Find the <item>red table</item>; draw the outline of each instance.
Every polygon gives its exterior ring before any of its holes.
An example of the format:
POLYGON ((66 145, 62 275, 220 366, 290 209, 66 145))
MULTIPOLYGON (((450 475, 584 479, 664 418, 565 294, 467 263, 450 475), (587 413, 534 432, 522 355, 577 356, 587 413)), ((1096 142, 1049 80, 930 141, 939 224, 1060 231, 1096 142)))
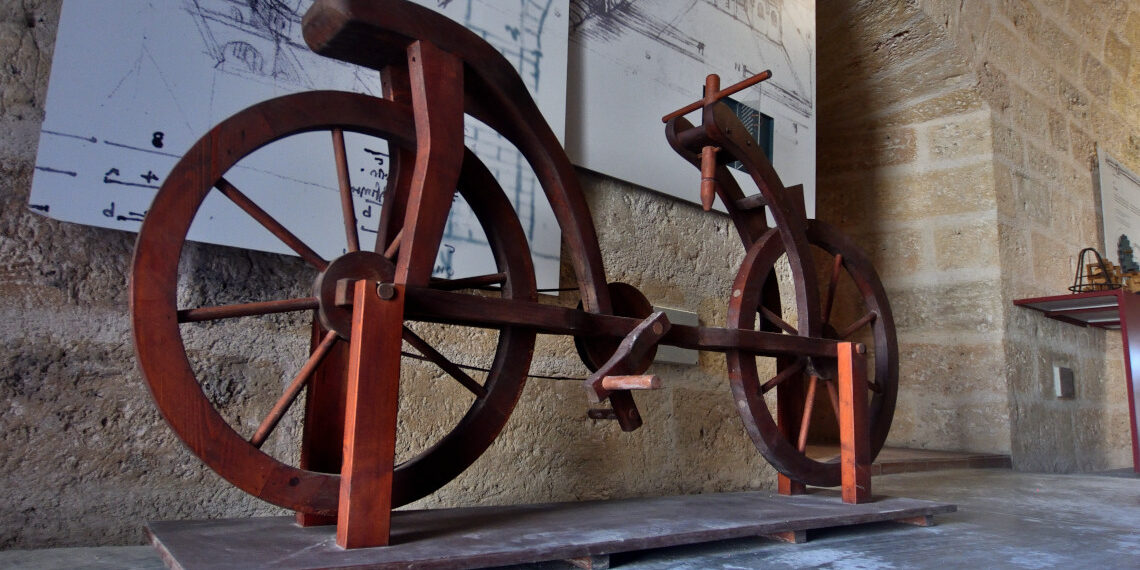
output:
POLYGON ((1079 326, 1089 326, 1108 329, 1117 329, 1121 330, 1131 427, 1133 464, 1135 472, 1140 473, 1140 426, 1138 422, 1140 411, 1137 406, 1136 392, 1140 392, 1140 295, 1118 290, 1113 290, 1014 300, 1013 304, 1041 311, 1047 317, 1079 326), (1129 329, 1135 332, 1130 338, 1129 329))

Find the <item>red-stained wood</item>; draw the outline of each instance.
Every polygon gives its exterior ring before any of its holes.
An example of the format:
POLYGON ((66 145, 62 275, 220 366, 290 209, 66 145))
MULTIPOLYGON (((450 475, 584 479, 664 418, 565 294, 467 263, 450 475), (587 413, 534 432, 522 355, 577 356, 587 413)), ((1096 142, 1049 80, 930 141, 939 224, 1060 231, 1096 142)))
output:
POLYGON ((827 323, 830 319, 833 305, 835 300, 835 296, 841 274, 842 266, 842 254, 836 254, 834 258, 826 295, 822 312, 822 320, 827 323))
POLYGON ((179 310, 177 314, 178 322, 182 323, 207 321, 248 316, 254 316, 316 309, 319 305, 318 299, 312 297, 273 301, 257 302, 179 310))
POLYGON ((873 322, 877 318, 878 314, 874 311, 870 311, 851 324, 845 329, 838 333, 838 340, 846 340, 853 334, 863 327, 873 322))
POLYGON ((774 325, 781 330, 792 335, 797 335, 798 333, 795 328, 785 321, 778 315, 766 307, 760 307, 761 316, 766 320, 774 325))
POLYGON ((663 312, 656 312, 642 320, 628 333, 610 359, 584 381, 584 386, 591 401, 598 404, 611 394, 603 386, 606 377, 611 376, 640 374, 647 365, 641 358, 643 354, 657 345, 672 325, 663 312))
MULTIPOLYGON (((287 509, 329 515, 336 512, 339 489, 339 474, 303 469, 258 450, 223 416, 205 393, 182 341, 182 330, 178 322, 179 261, 190 228, 203 201, 238 161, 277 139, 294 134, 343 126, 385 138, 392 146, 410 148, 414 145, 415 131, 410 108, 364 95, 331 91, 312 91, 266 100, 219 123, 190 148, 168 174, 141 226, 133 259, 129 294, 133 335, 140 368, 158 408, 183 443, 224 479, 250 494, 287 509)), ((253 218, 258 209, 250 208, 243 210, 253 218)))
MULTIPOLYGON (((722 90, 719 87, 719 76, 714 85, 706 81, 706 92, 703 98, 666 115, 662 119, 663 124, 669 121, 697 110, 703 107, 768 79, 773 75, 768 69, 755 75, 730 86, 722 90)), ((714 73, 708 77, 716 77, 714 73)))
POLYGON ((807 487, 801 482, 795 480, 782 473, 778 473, 777 478, 777 490, 780 495, 790 496, 794 496, 807 494, 807 487))
POLYGON ((717 182, 716 173, 716 155, 719 148, 710 145, 703 148, 701 157, 702 157, 700 192, 700 200, 704 211, 710 211, 714 202, 716 194, 716 186, 717 182))
POLYGON ((309 359, 304 364, 252 436, 249 442, 255 447, 260 448, 295 401, 325 357, 337 341, 337 334, 333 331, 328 331, 324 336, 321 341, 312 352, 309 359))
MULTIPOLYGON (((394 260, 402 238, 403 224, 407 210, 407 202, 412 180, 415 153, 413 149, 389 146, 388 167, 388 175, 383 196, 374 251, 383 253, 385 257, 394 260)), ((383 94, 386 99, 412 107, 412 99, 408 67, 404 65, 391 65, 380 70, 383 94)))
POLYGON ((416 41, 426 41, 451 54, 462 54, 464 67, 465 111, 501 134, 520 150, 532 167, 556 217, 577 278, 584 307, 588 312, 611 313, 611 308, 596 231, 575 170, 515 69, 498 50, 466 28, 427 8, 399 0, 318 0, 303 17, 303 34, 308 45, 319 54, 379 70, 403 65, 407 47, 416 41))
POLYGON ((871 502, 871 461, 868 420, 865 346, 859 343, 839 343, 838 372, 840 447, 840 460, 842 476, 842 497, 844 502, 853 504, 871 502))
POLYGON ((452 199, 458 182, 464 154, 463 125, 463 72, 462 61, 430 43, 416 40, 408 48, 408 65, 417 140, 416 153, 395 274, 396 283, 411 285, 427 285, 430 279, 452 199))
POLYGON ((1124 364, 1132 443, 1133 471, 1140 474, 1140 331, 1140 297, 1118 289, 1116 296, 1119 308, 1119 320, 1121 324, 1122 343, 1124 350, 1124 364))
POLYGON ((378 295, 376 281, 360 280, 355 285, 345 410, 344 449, 336 538, 337 545, 345 549, 381 546, 389 544, 392 501, 392 491, 399 392, 401 333, 403 317, 403 285, 390 285, 391 297, 385 300, 378 295))
POLYGON ((634 431, 642 425, 642 420, 629 389, 605 389, 605 377, 621 375, 640 375, 648 365, 644 358, 645 354, 656 346, 672 326, 664 312, 656 312, 643 320, 624 338, 611 358, 583 382, 590 402, 598 403, 608 398, 622 430, 627 432, 634 431))
MULTIPOLYGON (((720 148, 711 144, 703 147, 701 153, 701 167, 700 198, 703 210, 707 212, 711 210, 716 194, 716 188, 717 154, 720 148)), ((706 78, 704 93, 704 99, 665 117, 662 122, 667 122, 671 118, 685 114, 702 106, 714 103, 717 99, 717 95, 720 90, 720 77, 716 74, 709 74, 706 78)))
POLYGON ((349 170, 345 146, 343 129, 336 128, 331 131, 334 151, 334 160, 336 167, 339 189, 341 199, 342 215, 346 235, 347 251, 352 252, 359 251, 360 247, 349 170))
POLYGON ((322 271, 327 267, 328 262, 290 231, 235 186, 223 177, 219 177, 214 185, 217 189, 255 220, 315 268, 322 271))
MULTIPOLYGON (((780 378, 791 363, 777 365, 777 378, 763 378, 759 373, 755 356, 741 349, 728 349, 727 354, 730 383, 747 432, 763 455, 780 472, 803 484, 828 487, 841 485, 840 463, 814 459, 798 449, 800 413, 788 410, 803 410, 804 402, 797 397, 780 397, 779 393, 794 390, 802 375, 780 378), (775 379, 780 379, 775 410, 764 394, 775 379), (789 404, 782 408, 781 400, 789 404)), ((815 220, 808 220, 807 237, 813 248, 824 251, 833 256, 843 254, 843 268, 862 296, 863 307, 856 315, 877 314, 865 323, 874 342, 874 374, 876 390, 866 403, 870 435, 870 458, 874 457, 882 447, 892 419, 898 383, 898 347, 886 294, 866 255, 847 238, 833 229, 815 220)), ((786 252, 778 233, 774 230, 760 238, 749 251, 737 277, 730 300, 728 326, 744 329, 755 327, 757 306, 764 305, 774 312, 777 305, 771 303, 772 295, 762 295, 765 289, 762 285, 770 280, 776 263, 786 252)), ((835 360, 813 358, 809 359, 814 370, 827 370, 835 366, 835 360)), ((825 330, 831 331, 848 329, 847 322, 829 323, 825 330)), ((822 306, 812 310, 797 305, 798 312, 821 312, 822 306)), ((776 329, 768 320, 760 319, 760 325, 776 329)))
POLYGON ((812 375, 809 381, 804 401, 804 406, 797 438, 797 448, 800 453, 804 452, 811 422, 816 390, 819 380, 818 376, 812 375))
MULTIPOLYGON (((761 386, 761 393, 768 393, 771 389, 781 387, 791 380, 801 378, 806 365, 806 360, 800 359, 789 364, 783 365, 777 364, 778 373, 761 386)), ((802 402, 795 407, 802 410, 802 402)), ((799 382, 791 382, 792 385, 799 385, 799 382)))
MULTIPOLYGON (((805 386, 802 381, 808 359, 785 356, 776 359, 777 374, 760 387, 761 395, 776 387, 776 421, 778 431, 786 441, 795 441, 798 437, 805 398, 804 393, 805 386)), ((781 319, 777 321, 769 317, 782 310, 782 302, 777 275, 773 271, 767 277, 762 286, 759 311, 765 318, 761 320, 761 330, 773 332, 783 329, 781 319)), ((791 496, 807 494, 806 484, 791 478, 783 472, 777 472, 777 491, 780 495, 791 496)))
MULTIPOLYGON (((157 284, 140 285, 131 305, 146 332, 135 331, 143 367, 161 408, 190 447, 233 483, 267 500, 324 516, 338 511, 337 542, 346 547, 387 544, 390 508, 435 490, 476 459, 497 435, 518 398, 537 332, 575 335, 593 341, 624 338, 617 351, 586 384, 594 398, 610 398, 614 416, 626 431, 642 424, 629 390, 659 385, 657 378, 643 375, 650 350, 661 344, 728 352, 733 391, 750 437, 781 472, 795 475, 780 487, 832 481, 839 465, 820 465, 804 455, 812 402, 796 379, 835 366, 835 331, 872 326, 876 351, 875 397, 867 404, 866 379, 848 365, 843 381, 856 385, 844 414, 871 434, 854 447, 872 456, 881 445, 893 410, 897 372, 892 323, 876 276, 856 248, 847 262, 849 244, 806 221, 801 187, 785 187, 737 119, 718 99, 767 78, 767 72, 721 91, 716 75, 707 77, 705 97, 690 110, 703 107, 702 125, 696 128, 675 113, 665 118, 668 141, 685 159, 702 169, 702 203, 719 194, 750 253, 734 287, 728 327, 673 327, 615 315, 591 218, 573 169, 515 71, 494 48, 470 32, 427 9, 397 0, 318 0, 303 21, 305 37, 317 52, 381 70, 387 101, 375 103, 376 117, 355 121, 365 105, 352 97, 288 98, 283 118, 266 107, 209 134, 168 177, 174 187, 161 192, 135 266, 158 271, 157 284), (203 403, 188 364, 159 352, 178 343, 169 308, 177 286, 177 256, 190 219, 212 185, 328 277, 326 286, 347 278, 354 282, 351 325, 326 334, 309 362, 250 442, 236 442, 210 402, 203 403), (325 261, 223 177, 233 161, 281 135, 310 130, 306 123, 332 132, 348 250, 360 256, 357 265, 325 261), (485 168, 462 147, 464 111, 487 124, 517 146, 534 169, 559 222, 581 294, 583 311, 535 303, 532 269, 516 216, 485 168), (477 396, 465 418, 429 450, 396 469, 393 464, 401 337, 477 396), (374 252, 360 252, 342 131, 362 126, 365 133, 389 137, 391 165, 374 252), (500 273, 449 282, 430 279, 453 194, 457 187, 475 210, 498 261, 500 273), (313 413, 328 408, 339 375, 342 407, 314 425, 344 435, 342 456, 315 459, 333 440, 306 427, 301 468, 294 468, 256 450, 311 374, 313 413), (499 344, 486 381, 480 386, 457 365, 403 326, 404 318, 499 329, 499 344), (798 320, 794 326, 779 319, 779 302, 758 304, 756 291, 779 255, 786 255, 791 267, 798 320), (865 298, 864 318, 844 329, 829 321, 841 259, 865 298), (809 244, 835 254, 835 268, 822 304, 809 244), (747 199, 724 164, 740 159, 761 192, 747 199), (752 375, 757 356, 777 356, 779 373, 763 385, 752 375), (778 385, 779 427, 773 424, 763 403, 763 393, 778 385), (451 293, 446 290, 493 286, 503 298, 451 293), (335 334, 352 339, 339 364, 321 361, 338 355, 335 334), (758 305, 772 326, 752 331, 758 305), (785 422, 784 411, 793 400, 799 404, 794 421, 785 422), (170 368, 175 380, 149 380, 163 368, 170 368), (765 210, 777 221, 776 230, 766 233, 765 210), (384 280, 387 293, 377 297, 375 281, 384 280), (319 471, 335 463, 343 475, 319 471), (354 107, 342 115, 340 102, 354 107), (329 489, 339 492, 330 504, 329 489)), ((180 310, 178 321, 207 320, 311 308, 312 299, 180 310)), ((322 286, 317 301, 323 321, 334 306, 322 286)))
POLYGON ((468 375, 464 370, 454 363, 407 327, 404 327, 402 332, 403 338, 425 358, 439 367, 478 398, 486 395, 486 390, 475 380, 468 375))
MULTIPOLYGON (((528 328, 542 333, 624 338, 643 320, 634 318, 594 314, 559 306, 516 300, 511 301, 421 287, 409 287, 407 291, 406 315, 409 319, 490 327, 509 325, 528 328)), ((731 350, 766 356, 792 355, 834 357, 836 342, 828 339, 796 336, 736 328, 702 327, 673 324, 658 343, 683 348, 723 352, 731 350)))
MULTIPOLYGON (((716 172, 717 180, 715 188, 733 223, 745 248, 750 248, 768 229, 765 211, 761 206, 766 203, 762 194, 745 197, 744 193, 731 173, 724 167, 719 167, 716 172)), ((681 116, 669 122, 666 126, 666 139, 677 154, 697 168, 701 168, 701 151, 711 140, 702 128, 694 126, 681 116)))
POLYGON ((501 273, 490 274, 456 279, 434 278, 430 281, 431 288, 446 291, 451 291, 470 288, 480 288, 501 285, 504 281, 507 275, 501 273))
POLYGON ((661 379, 656 375, 612 375, 603 377, 601 383, 601 387, 606 390, 649 390, 660 389, 663 385, 661 379))
MULTIPOLYGON (((298 467, 303 470, 339 474, 342 468, 346 379, 347 375, 349 345, 345 342, 337 342, 330 349, 312 375, 306 389, 305 410, 298 467)), ((320 526, 336 524, 336 515, 322 515, 299 511, 296 515, 296 522, 301 526, 320 526)), ((327 333, 314 314, 311 348, 315 351, 327 333)))
POLYGON ((394 260, 401 246, 403 237, 403 228, 401 227, 400 229, 388 244, 386 248, 383 251, 383 256, 390 260, 394 260))

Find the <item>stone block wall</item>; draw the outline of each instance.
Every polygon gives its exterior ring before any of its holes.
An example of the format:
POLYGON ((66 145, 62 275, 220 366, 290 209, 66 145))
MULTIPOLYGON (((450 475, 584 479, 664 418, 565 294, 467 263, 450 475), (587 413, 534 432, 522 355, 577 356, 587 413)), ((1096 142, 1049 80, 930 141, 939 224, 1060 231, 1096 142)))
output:
POLYGON ((1003 317, 1013 459, 1017 469, 1080 472, 1130 464, 1128 417, 1119 334, 1070 326, 1012 306, 1012 299, 1064 293, 1075 275, 1077 252, 1084 247, 1103 249, 1095 150, 1097 144, 1136 172, 1140 165, 1140 5, 1124 0, 957 2, 926 0, 918 3, 933 21, 941 23, 976 75, 978 89, 987 104, 992 122, 994 188, 996 192, 1003 317), (1057 400, 1052 383, 1053 365, 1074 368, 1077 390, 1074 400, 1057 400))
POLYGON ((1134 170, 1140 165, 1140 6, 1125 1, 1087 2, 1082 0, 969 2, 943 0, 834 2, 817 12, 820 68, 819 217, 842 226, 871 251, 892 297, 903 351, 900 404, 891 443, 939 448, 1011 452, 1015 468, 1051 471, 1096 470, 1130 463, 1128 420, 1119 333, 1076 328, 1012 306, 1014 298, 1065 293, 1074 276, 1077 251, 1086 246, 1102 247, 1095 163, 1097 143, 1134 170), (1052 392, 1052 366, 1073 367, 1077 377, 1077 398, 1059 401, 1052 392))
POLYGON ((887 288, 896 321, 900 345, 900 391, 898 407, 888 444, 910 447, 1009 453, 1008 404, 1004 375, 994 372, 1004 368, 1002 306, 990 112, 964 59, 954 52, 945 31, 912 3, 833 3, 817 12, 820 96, 818 217, 841 227, 869 252, 887 288))

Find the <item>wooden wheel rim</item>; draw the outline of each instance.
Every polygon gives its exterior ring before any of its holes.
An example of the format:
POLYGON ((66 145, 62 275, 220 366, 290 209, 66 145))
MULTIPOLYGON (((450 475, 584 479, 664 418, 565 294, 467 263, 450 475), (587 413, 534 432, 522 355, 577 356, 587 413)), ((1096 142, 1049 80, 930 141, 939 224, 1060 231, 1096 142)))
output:
MULTIPOLYGON (((352 93, 323 91, 289 95, 254 105, 215 126, 182 157, 157 195, 140 230, 133 258, 129 293, 133 335, 140 368, 159 409, 179 437, 208 466, 235 486, 268 502, 293 510, 322 514, 336 513, 340 475, 303 470, 282 462, 256 448, 232 428, 205 396, 187 357, 177 317, 178 260, 190 226, 201 203, 221 176, 243 157, 276 140, 304 132, 342 128, 386 139, 392 145, 414 150, 415 131, 410 108, 390 101, 352 93)), ((507 327, 500 332, 498 346, 485 386, 488 395, 478 399, 452 431, 420 454, 396 467, 393 484, 393 505, 404 504, 431 493, 460 473, 490 445, 505 423, 523 387, 534 344, 535 333, 507 327)), ((465 158, 461 189, 485 230, 499 266, 511 265, 503 295, 532 300, 536 295, 532 267, 523 231, 511 206, 489 172, 469 151, 465 158)))
MULTIPOLYGON (((877 456, 885 441, 892 421, 897 393, 898 371, 898 350, 892 314, 883 287, 866 255, 846 236, 818 220, 808 220, 807 231, 808 242, 832 255, 843 254, 843 267, 857 286, 867 311, 878 312, 871 324, 874 342, 875 360, 872 379, 881 386, 881 391, 869 397, 869 414, 871 458, 877 456)), ((774 416, 765 401, 761 389, 762 381, 757 372, 755 355, 729 350, 727 356, 731 387, 747 432, 762 455, 783 474, 806 484, 821 486, 836 486, 840 484, 840 465, 836 461, 822 462, 809 458, 781 433, 774 416)), ((754 329, 756 312, 761 302, 762 285, 779 257, 785 252, 779 234, 771 229, 750 248, 738 274, 732 290, 742 292, 729 302, 728 327, 754 329)))

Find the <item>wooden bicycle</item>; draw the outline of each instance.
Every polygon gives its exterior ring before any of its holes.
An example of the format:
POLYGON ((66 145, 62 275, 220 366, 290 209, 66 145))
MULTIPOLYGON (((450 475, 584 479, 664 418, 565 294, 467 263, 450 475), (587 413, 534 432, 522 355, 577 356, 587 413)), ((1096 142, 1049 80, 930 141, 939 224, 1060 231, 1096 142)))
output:
POLYGON ((840 485, 844 469, 865 469, 885 441, 896 401, 898 352, 891 312, 884 290, 867 256, 846 237, 824 223, 806 218, 801 187, 785 187, 738 119, 720 98, 766 77, 762 75, 725 89, 710 75, 702 100, 665 117, 667 140, 674 150, 700 170, 706 210, 717 195, 725 206, 747 252, 729 295, 728 322, 722 327, 671 325, 633 286, 607 282, 593 222, 573 167, 513 68, 495 49, 461 26, 429 10, 398 0, 318 0, 304 18, 305 39, 317 53, 378 70, 384 81, 384 98, 341 92, 306 92, 261 102, 219 123, 183 156, 158 193, 138 235, 130 286, 131 315, 139 363, 158 407, 181 440, 211 468, 245 492, 299 513, 304 524, 338 522, 338 543, 346 547, 387 544, 389 509, 427 496, 457 476, 488 448, 505 424, 525 384, 538 333, 572 335, 592 375, 584 382, 589 399, 612 406, 593 417, 612 417, 627 431, 642 424, 630 390, 659 386, 657 378, 644 375, 658 344, 726 353, 733 395, 747 432, 766 459, 782 474, 781 487, 840 485), (215 192, 229 199, 314 268, 313 295, 208 306, 179 306, 180 254, 203 199, 215 192), (208 373, 196 368, 182 332, 193 324, 277 313, 314 313, 311 355, 254 431, 224 415, 202 387, 208 373), (326 260, 227 179, 227 172, 244 157, 277 140, 312 131, 329 131, 337 165, 347 254, 326 260), (557 218, 580 295, 580 310, 539 303, 526 238, 511 204, 491 173, 463 144, 464 113, 478 119, 514 144, 533 168, 557 218), (402 354, 432 363, 471 394, 462 417, 410 460, 394 464, 402 354), (375 244, 360 244, 344 148, 345 131, 386 139, 392 162, 375 244), (432 278, 433 266, 456 191, 468 202, 492 249, 497 272, 453 280, 432 278), (840 423, 853 429, 842 445, 861 455, 850 461, 821 461, 805 453, 817 388, 824 390, 840 423), (416 331, 419 322, 492 335, 489 365, 477 373, 416 331), (285 461, 260 449, 302 393, 306 394, 300 458, 285 461), (746 197, 725 164, 740 160, 760 192, 746 197), (855 306, 833 315, 840 285, 851 289, 855 306), (776 264, 786 258, 792 284, 778 282, 776 264), (775 358, 775 375, 761 375, 761 358, 775 358), (681 115, 699 109, 702 123, 694 126, 681 115), (776 388, 774 406, 764 395, 776 388), (781 307, 782 293, 795 307, 781 307), (768 228, 765 211, 777 222, 768 228))

